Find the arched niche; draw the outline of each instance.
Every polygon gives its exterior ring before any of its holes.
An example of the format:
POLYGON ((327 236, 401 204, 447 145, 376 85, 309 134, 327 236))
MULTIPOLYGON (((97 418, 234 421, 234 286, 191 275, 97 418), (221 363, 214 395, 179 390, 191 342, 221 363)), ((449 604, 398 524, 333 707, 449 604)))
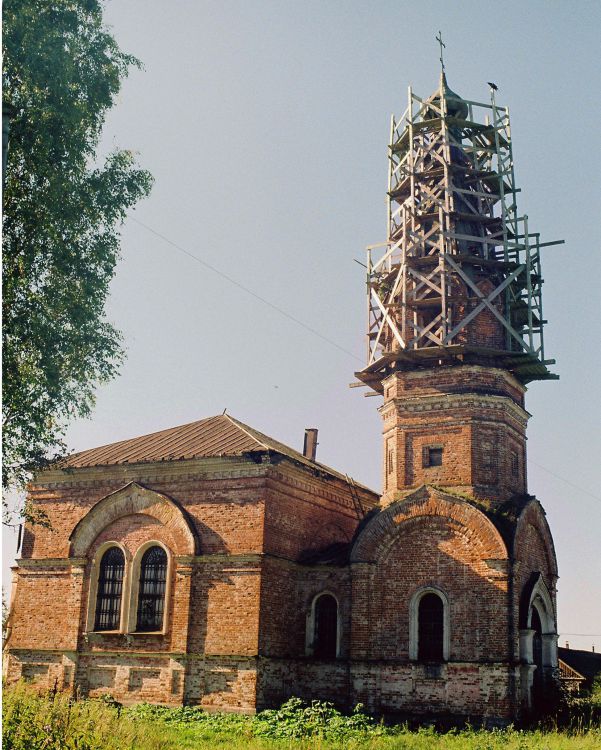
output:
POLYGON ((70 557, 85 557, 92 543, 107 526, 120 518, 134 514, 145 514, 155 519, 172 531, 174 538, 178 540, 177 555, 199 555, 200 547, 198 536, 190 517, 180 504, 163 494, 149 489, 135 482, 131 482, 120 489, 106 496, 96 503, 76 525, 70 535, 70 557))

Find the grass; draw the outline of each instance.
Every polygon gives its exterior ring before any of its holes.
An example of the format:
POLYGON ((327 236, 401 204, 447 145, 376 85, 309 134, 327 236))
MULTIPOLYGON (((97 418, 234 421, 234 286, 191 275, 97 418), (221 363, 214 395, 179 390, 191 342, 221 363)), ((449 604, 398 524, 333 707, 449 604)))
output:
POLYGON ((3 704, 3 750, 218 750, 421 750, 592 750, 601 748, 601 728, 591 726, 575 731, 476 730, 470 729, 439 734, 432 729, 412 731, 404 727, 384 727, 359 710, 349 717, 343 716, 328 704, 316 702, 309 706, 293 698, 278 710, 262 712, 255 717, 226 714, 210 714, 195 708, 168 709, 144 704, 123 710, 99 700, 71 701, 63 694, 40 695, 24 683, 5 689, 3 704))

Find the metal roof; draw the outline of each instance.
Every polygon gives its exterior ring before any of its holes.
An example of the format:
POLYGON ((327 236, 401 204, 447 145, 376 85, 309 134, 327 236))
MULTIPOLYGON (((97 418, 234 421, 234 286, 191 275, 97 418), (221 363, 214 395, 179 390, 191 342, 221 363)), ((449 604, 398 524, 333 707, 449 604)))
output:
MULTIPOLYGON (((59 462, 58 468, 80 468, 181 460, 212 457, 233 457, 255 452, 275 452, 314 469, 320 470, 344 481, 348 481, 346 476, 324 465, 306 458, 303 454, 227 415, 223 414, 164 430, 72 454, 59 462)), ((357 483, 363 489, 373 491, 357 483)))

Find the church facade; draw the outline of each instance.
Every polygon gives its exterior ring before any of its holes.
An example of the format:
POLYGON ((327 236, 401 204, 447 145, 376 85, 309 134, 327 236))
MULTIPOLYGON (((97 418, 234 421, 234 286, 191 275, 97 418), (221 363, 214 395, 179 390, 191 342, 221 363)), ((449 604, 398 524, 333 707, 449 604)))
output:
POLYGON ((439 89, 428 100, 410 96, 405 118, 393 124, 390 148, 389 240, 380 259, 368 258, 368 363, 356 379, 383 397, 383 493, 379 495, 315 460, 314 431, 308 431, 304 452, 295 451, 226 414, 76 454, 39 474, 29 488, 32 501, 47 514, 52 528, 27 526, 15 572, 5 658, 5 676, 92 697, 108 693, 118 700, 200 705, 208 709, 250 712, 279 704, 292 695, 330 700, 347 709, 360 702, 371 712, 419 716, 450 716, 494 723, 516 720, 543 699, 557 670, 556 584, 558 573, 552 538, 542 505, 527 493, 525 384, 550 377, 542 352, 536 245, 506 197, 515 198, 512 171, 504 160, 508 120, 492 98, 488 121, 476 123, 476 103, 461 99, 449 89, 443 73, 439 89))

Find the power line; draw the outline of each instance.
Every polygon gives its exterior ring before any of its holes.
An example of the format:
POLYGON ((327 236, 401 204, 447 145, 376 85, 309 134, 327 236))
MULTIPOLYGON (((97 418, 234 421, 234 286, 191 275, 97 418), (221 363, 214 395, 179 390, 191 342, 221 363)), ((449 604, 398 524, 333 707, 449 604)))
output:
POLYGON ((596 495, 581 487, 580 487, 569 480, 555 473, 543 466, 539 464, 531 459, 529 459, 529 463, 533 464, 542 469, 551 475, 577 490, 587 495, 592 498, 601 502, 601 497, 596 495))
POLYGON ((353 353, 340 346, 338 343, 325 336, 318 331, 260 295, 217 268, 176 243, 144 223, 131 216, 130 219, 181 252, 226 280, 230 283, 264 304, 281 315, 323 340, 354 359, 363 363, 363 361, 353 353))
MULTIPOLYGON (((281 315, 354 359, 363 363, 361 359, 355 355, 307 324, 268 300, 222 271, 143 222, 130 215, 131 220, 187 256, 227 281, 231 284, 264 304, 281 315)), ((596 500, 601 501, 600 497, 580 487, 569 480, 555 473, 529 458, 530 463, 535 465, 566 484, 596 500)))

